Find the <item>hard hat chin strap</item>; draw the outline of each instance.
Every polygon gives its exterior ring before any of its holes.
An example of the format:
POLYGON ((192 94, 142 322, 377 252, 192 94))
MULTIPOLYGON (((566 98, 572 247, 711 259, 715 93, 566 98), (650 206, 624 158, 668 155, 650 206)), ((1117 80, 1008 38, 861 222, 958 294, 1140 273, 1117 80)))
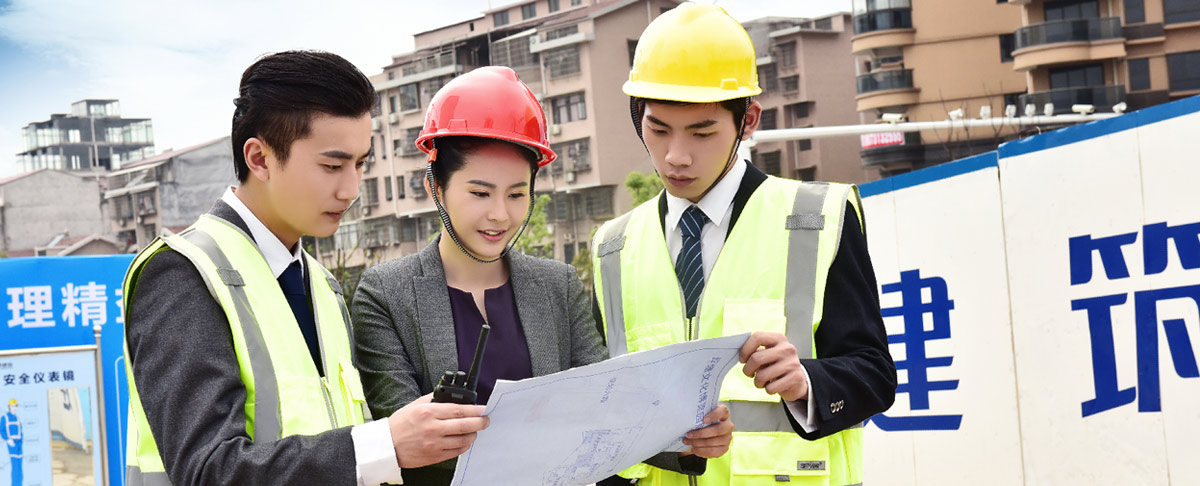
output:
MULTIPOLYGON (((492 263, 502 260, 515 246, 530 221, 534 207, 534 181, 536 177, 536 172, 531 174, 530 197, 527 213, 521 226, 509 243, 497 258, 490 260, 484 260, 477 257, 465 248, 452 225, 450 218, 437 193, 437 186, 432 168, 437 156, 436 145, 430 152, 427 164, 425 178, 431 190, 431 197, 434 202, 446 232, 458 248, 466 255, 473 260, 480 263, 492 263)), ((436 141, 431 141, 432 146, 436 141)))

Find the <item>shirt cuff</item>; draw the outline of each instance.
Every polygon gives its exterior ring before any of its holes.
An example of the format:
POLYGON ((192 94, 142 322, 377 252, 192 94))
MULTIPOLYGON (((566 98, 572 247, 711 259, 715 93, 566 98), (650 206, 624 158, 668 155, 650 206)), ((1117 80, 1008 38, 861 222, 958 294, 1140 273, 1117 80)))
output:
POLYGON ((807 387, 806 399, 794 401, 784 401, 793 417, 805 432, 811 434, 817 430, 815 404, 813 397, 812 383, 809 377, 807 370, 801 365, 802 370, 804 374, 807 387))
POLYGON ((357 482, 358 486, 376 486, 383 483, 402 484, 401 469, 398 464, 389 425, 386 418, 351 427, 351 435, 355 453, 357 482))

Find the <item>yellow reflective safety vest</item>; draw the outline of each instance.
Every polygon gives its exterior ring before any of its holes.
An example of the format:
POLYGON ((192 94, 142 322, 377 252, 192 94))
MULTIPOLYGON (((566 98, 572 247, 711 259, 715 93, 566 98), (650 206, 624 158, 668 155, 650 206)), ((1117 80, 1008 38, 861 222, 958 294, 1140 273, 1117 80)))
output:
MULTIPOLYGON (((821 323, 825 285, 839 242, 848 200, 861 219, 861 203, 855 186, 830 183, 811 183, 768 177, 748 200, 706 280, 695 318, 686 318, 683 297, 666 244, 656 198, 605 224, 595 235, 594 284, 611 356, 646 350, 684 341, 762 331, 786 334, 802 359, 817 357, 813 336, 821 323)), ((737 366, 726 376, 719 399, 728 406, 736 429, 729 453, 717 459, 708 459, 706 473, 694 478, 641 464, 621 472, 622 477, 641 478, 638 485, 737 485, 742 486, 790 484, 841 486, 862 483, 862 426, 858 426, 815 441, 802 440, 792 428, 780 398, 755 387, 737 366)))
MULTIPOLYGON (((345 426, 362 424, 369 416, 359 374, 353 365, 350 321, 339 283, 313 258, 304 252, 324 371, 323 377, 318 373, 295 317, 272 271, 252 239, 231 223, 206 214, 184 232, 157 239, 137 256, 127 273, 124 284, 124 306, 129 309, 138 275, 153 255, 168 248, 186 257, 198 270, 210 292, 223 309, 231 327, 234 348, 247 396, 244 410, 247 434, 255 441, 272 441, 292 435, 312 435, 345 426)), ((129 486, 170 484, 137 391, 132 362, 125 361, 130 394, 126 481, 129 486)))

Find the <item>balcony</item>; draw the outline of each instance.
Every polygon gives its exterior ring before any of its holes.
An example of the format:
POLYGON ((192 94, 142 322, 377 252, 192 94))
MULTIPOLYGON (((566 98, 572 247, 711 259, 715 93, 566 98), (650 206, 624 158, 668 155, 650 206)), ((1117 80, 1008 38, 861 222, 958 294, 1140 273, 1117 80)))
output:
POLYGON ((911 105, 917 103, 919 90, 914 87, 912 69, 893 69, 857 76, 857 111, 864 111, 879 108, 911 105))
POLYGON ((1051 102, 1054 106, 1054 114, 1067 114, 1072 113, 1072 106, 1078 104, 1089 104, 1095 107, 1096 112, 1110 112, 1113 105, 1126 101, 1125 87, 1121 85, 1113 85, 1111 86, 1098 86, 1062 88, 1022 95, 1018 97, 1019 111, 1028 104, 1033 104, 1041 114, 1044 105, 1051 102))
POLYGON ((1041 66, 1125 57, 1124 36, 1119 18, 1111 18, 1062 20, 1026 26, 1015 31, 1014 70, 1027 71, 1041 66))
POLYGON ((853 17, 854 33, 852 40, 852 52, 857 54, 879 48, 909 45, 914 42, 915 32, 913 28, 911 8, 910 7, 871 11, 857 14, 853 17))

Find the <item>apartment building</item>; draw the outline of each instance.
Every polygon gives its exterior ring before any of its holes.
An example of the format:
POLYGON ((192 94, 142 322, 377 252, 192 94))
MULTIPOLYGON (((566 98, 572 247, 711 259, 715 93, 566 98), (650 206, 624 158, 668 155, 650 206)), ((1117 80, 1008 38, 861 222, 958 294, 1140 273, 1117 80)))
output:
POLYGON ((76 171, 39 169, 0 179, 0 257, 38 256, 51 255, 113 253, 112 248, 102 248, 106 240, 100 236, 105 235, 104 213, 101 203, 101 179, 100 175, 76 171))
MULTIPOLYGON (((759 84, 764 92, 755 99, 764 106, 760 129, 766 130, 804 127, 853 125, 859 123, 853 80, 856 74, 851 47, 853 32, 851 14, 839 13, 813 19, 769 17, 743 23, 756 48, 759 84)), ((751 158, 757 167, 771 175, 800 179, 860 183, 879 178, 876 170, 868 171, 860 161, 858 138, 841 137, 783 142, 759 143, 753 148, 751 158)))
POLYGON ((212 203, 229 187, 237 183, 235 174, 230 137, 223 137, 190 147, 166 152, 150 158, 128 164, 122 169, 111 172, 106 175, 102 201, 105 205, 107 217, 105 233, 113 235, 124 251, 134 251, 147 245, 165 231, 180 232, 211 208, 212 203))
POLYGON ((1056 113, 1068 112, 1075 104, 1091 104, 1101 111, 1123 102, 1132 110, 1200 93, 1200 0, 1008 0, 1020 12, 1023 25, 1014 31, 1013 68, 1026 76, 1028 93, 1021 97, 1021 103, 1042 107, 1050 103, 1056 113))
MULTIPOLYGON (((852 52, 859 56, 857 83, 857 107, 868 124, 884 113, 903 114, 908 121, 937 121, 949 119, 949 112, 960 110, 966 116, 978 116, 983 106, 999 117, 1007 104, 1017 104, 1019 97, 1027 92, 1027 77, 1013 66, 1013 34, 1022 24, 1021 12, 1001 0, 853 0, 853 25, 852 52)), ((886 176, 904 172, 992 150, 1000 143, 1018 134, 1019 126, 1003 126, 995 128, 966 130, 931 130, 904 134, 897 132, 861 137, 862 164, 886 176)))
POLYGON ((110 99, 88 99, 72 103, 70 114, 52 114, 49 120, 31 123, 22 129, 23 151, 17 154, 17 167, 20 172, 29 172, 42 169, 100 172, 117 169, 123 164, 154 155, 154 146, 152 122, 148 119, 121 117, 119 101, 110 99))
POLYGON ((631 208, 631 199, 622 184, 630 171, 651 172, 652 166, 631 125, 627 97, 621 92, 639 35, 653 18, 678 4, 670 0, 537 0, 509 4, 483 12, 479 17, 415 34, 415 51, 393 57, 393 62, 371 78, 380 97, 381 110, 374 122, 374 158, 364 171, 360 200, 351 210, 335 236, 318 240, 315 250, 329 267, 355 267, 385 261, 420 250, 440 228, 438 215, 424 188, 425 156, 414 147, 431 97, 452 78, 481 66, 496 65, 510 66, 538 97, 547 113, 551 145, 560 159, 538 172, 535 192, 552 196, 545 213, 552 229, 553 257, 568 262, 588 246, 592 230, 604 221, 631 208))

